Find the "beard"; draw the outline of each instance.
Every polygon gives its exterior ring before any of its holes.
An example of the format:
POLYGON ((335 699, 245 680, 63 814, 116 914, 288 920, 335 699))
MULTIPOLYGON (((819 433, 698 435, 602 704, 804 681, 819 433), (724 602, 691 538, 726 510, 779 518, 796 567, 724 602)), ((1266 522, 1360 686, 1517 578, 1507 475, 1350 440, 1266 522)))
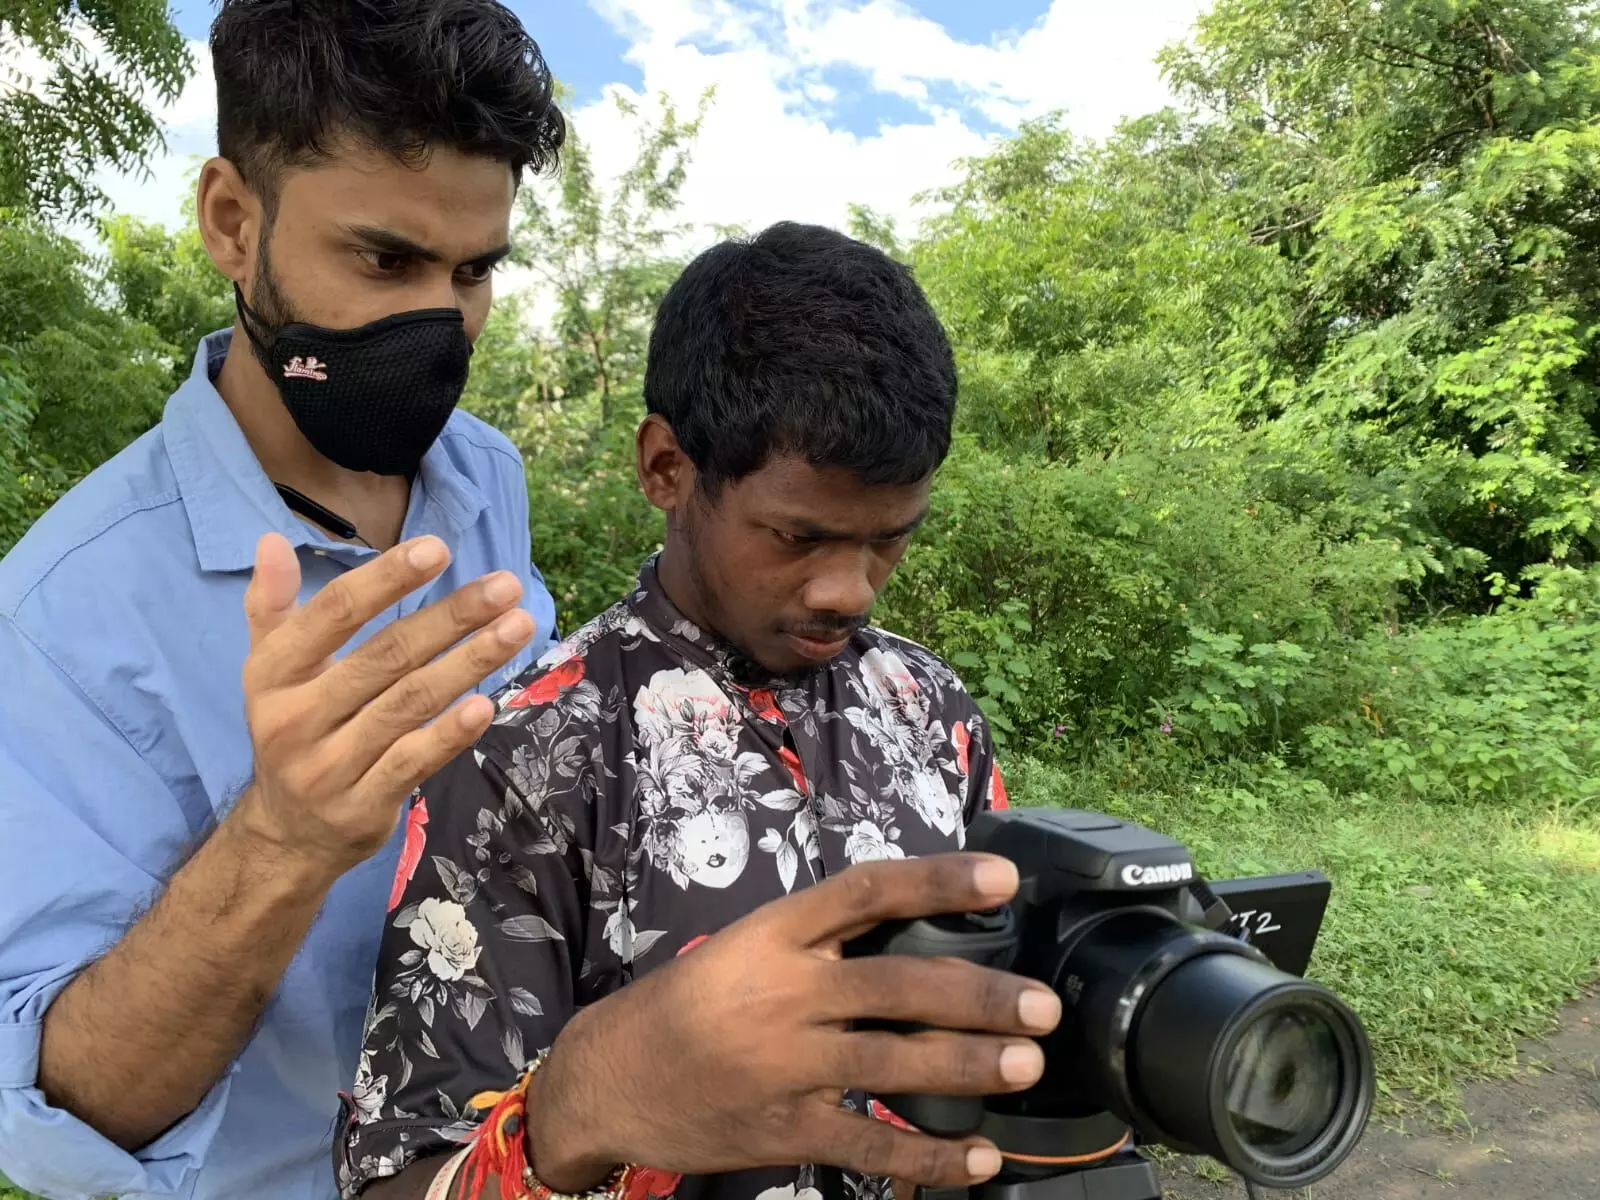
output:
POLYGON ((272 267, 269 245, 269 232, 264 231, 258 244, 258 267, 248 300, 250 314, 241 314, 255 326, 256 336, 250 339, 257 359, 271 375, 273 366, 265 354, 282 328, 298 319, 279 285, 272 267))

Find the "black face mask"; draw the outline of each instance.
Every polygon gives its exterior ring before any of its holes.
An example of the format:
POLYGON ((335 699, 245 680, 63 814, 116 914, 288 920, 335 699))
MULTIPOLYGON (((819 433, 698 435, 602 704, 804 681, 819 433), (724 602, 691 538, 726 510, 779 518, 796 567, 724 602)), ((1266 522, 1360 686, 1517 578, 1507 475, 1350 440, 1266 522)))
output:
POLYGON ((447 422, 464 389, 472 350, 459 309, 437 308, 398 313, 353 329, 331 329, 300 322, 289 322, 274 330, 245 300, 235 284, 236 301, 245 332, 299 430, 319 453, 345 469, 388 475, 412 475, 447 422))

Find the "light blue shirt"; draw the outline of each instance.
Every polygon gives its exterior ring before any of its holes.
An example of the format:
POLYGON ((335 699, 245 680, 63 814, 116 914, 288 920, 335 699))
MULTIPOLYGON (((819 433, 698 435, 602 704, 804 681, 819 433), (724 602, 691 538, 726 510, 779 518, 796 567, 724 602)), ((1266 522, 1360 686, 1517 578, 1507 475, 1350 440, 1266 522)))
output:
MULTIPOLYGON (((243 600, 259 535, 277 529, 297 547, 303 574, 302 599, 375 552, 330 540, 286 510, 212 382, 231 337, 224 330, 203 340, 190 378, 170 397, 161 423, 72 489, 0 563, 0 1171, 20 1186, 56 1199, 108 1195, 327 1200, 336 1194, 330 1156, 339 1096, 353 1081, 374 962, 402 835, 336 884, 248 1044, 194 1112, 137 1154, 129 1154, 45 1100, 36 1086, 42 1014, 62 987, 120 936, 252 774, 252 750, 243 716, 240 676, 248 645, 243 600)), ((404 537, 437 534, 453 553, 443 577, 365 627, 353 647, 394 619, 495 568, 518 573, 537 629, 532 645, 481 690, 490 691, 541 654, 555 636, 554 603, 531 559, 527 493, 521 460, 507 438, 460 410, 422 462, 404 524, 404 537)))

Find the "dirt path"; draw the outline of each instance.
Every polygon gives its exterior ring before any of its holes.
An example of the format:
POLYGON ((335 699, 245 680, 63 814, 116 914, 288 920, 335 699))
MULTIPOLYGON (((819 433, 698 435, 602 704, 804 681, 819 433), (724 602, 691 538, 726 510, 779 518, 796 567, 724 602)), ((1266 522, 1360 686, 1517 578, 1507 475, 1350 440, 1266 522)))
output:
MULTIPOLYGON (((1475 1084, 1466 1089, 1464 1103, 1472 1128, 1456 1136, 1393 1132, 1374 1120, 1355 1154, 1330 1178, 1302 1192, 1262 1194, 1308 1200, 1573 1200, 1600 1200, 1600 997, 1592 997, 1569 1008, 1559 1031, 1546 1041, 1525 1046, 1523 1058, 1529 1069, 1520 1079, 1475 1084)), ((1211 1183, 1184 1168, 1167 1173, 1166 1200, 1244 1200, 1241 1185, 1211 1183)))

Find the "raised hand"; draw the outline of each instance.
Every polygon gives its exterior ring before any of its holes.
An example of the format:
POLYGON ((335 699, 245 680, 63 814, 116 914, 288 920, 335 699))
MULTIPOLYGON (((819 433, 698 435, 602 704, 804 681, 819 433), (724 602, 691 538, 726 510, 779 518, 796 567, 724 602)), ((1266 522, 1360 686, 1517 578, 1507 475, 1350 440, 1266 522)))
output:
POLYGON ((258 545, 255 571, 245 599, 251 647, 243 669, 245 708, 255 754, 254 779, 229 817, 269 844, 338 875, 381 848, 396 827, 404 801, 418 784, 477 739, 493 718, 494 704, 481 694, 462 697, 521 650, 534 635, 534 620, 518 605, 522 584, 509 571, 487 575, 386 628, 340 660, 333 657, 364 625, 443 572, 450 558, 445 544, 432 536, 405 542, 329 583, 302 607, 296 602, 300 581, 299 563, 286 538, 270 533, 258 545))

